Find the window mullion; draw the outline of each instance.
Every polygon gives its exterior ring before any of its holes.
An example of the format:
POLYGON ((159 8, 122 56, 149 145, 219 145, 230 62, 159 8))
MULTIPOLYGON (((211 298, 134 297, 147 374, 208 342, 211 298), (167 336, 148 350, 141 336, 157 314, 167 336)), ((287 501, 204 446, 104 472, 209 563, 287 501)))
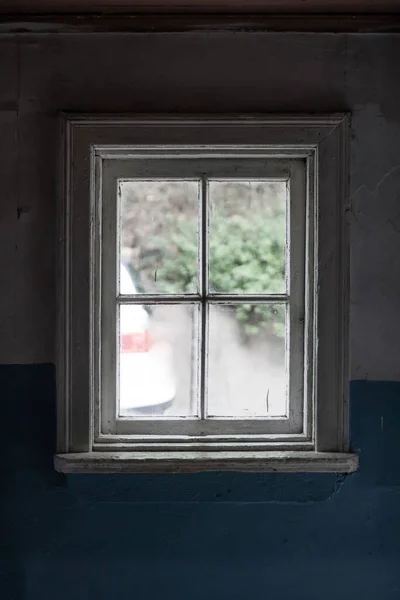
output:
POLYGON ((234 304, 244 304, 242 303, 251 304, 286 304, 290 302, 290 297, 286 294, 233 294, 213 293, 208 296, 208 300, 209 304, 218 304, 222 305, 227 304, 231 305, 234 304))
MULTIPOLYGON (((116 300, 118 304, 191 304, 204 301, 203 295, 199 294, 148 294, 125 295, 119 295, 116 300)), ((236 294, 214 293, 204 294, 207 298, 208 303, 213 304, 225 304, 244 303, 257 304, 264 303, 268 304, 287 303, 291 300, 288 294, 236 294)))
POLYGON ((209 190, 208 181, 205 177, 201 177, 200 200, 200 207, 199 246, 199 288, 201 299, 201 329, 199 353, 200 359, 200 417, 203 421, 206 417, 207 387, 207 368, 208 346, 208 306, 207 297, 209 290, 209 199, 208 194, 209 190))

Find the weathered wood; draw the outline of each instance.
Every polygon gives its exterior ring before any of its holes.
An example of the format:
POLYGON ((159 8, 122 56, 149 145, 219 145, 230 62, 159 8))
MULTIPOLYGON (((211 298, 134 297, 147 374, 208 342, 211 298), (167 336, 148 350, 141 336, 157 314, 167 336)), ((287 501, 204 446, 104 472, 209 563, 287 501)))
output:
POLYGON ((89 452, 89 453, 61 454, 55 455, 55 467, 57 471, 65 473, 102 473, 189 472, 229 470, 234 471, 273 472, 335 472, 340 473, 357 471, 358 466, 358 455, 349 453, 286 452, 254 452, 245 457, 239 453, 231 452, 204 452, 196 454, 191 452, 156 452, 152 453, 144 452, 126 452, 122 453, 89 452))
POLYGON ((58 0, 56 4, 53 0, 21 0, 17 3, 13 0, 6 0, 1 3, 0 11, 6 13, 95 13, 108 12, 123 13, 132 12, 151 13, 158 12, 175 13, 194 12, 198 13, 207 11, 215 13, 231 12, 246 13, 254 12, 265 13, 293 13, 297 14, 326 13, 341 14, 364 13, 400 12, 398 0, 252 0, 244 2, 240 0, 83 0, 58 0))
POLYGON ((46 14, 0 14, 0 33, 28 34, 69 33, 121 33, 125 32, 138 33, 160 33, 216 31, 247 32, 284 32, 325 33, 400 33, 400 12, 387 12, 364 14, 359 13, 333 14, 293 14, 243 13, 230 11, 229 13, 189 14, 156 14, 150 15, 145 13, 127 14, 46 14))

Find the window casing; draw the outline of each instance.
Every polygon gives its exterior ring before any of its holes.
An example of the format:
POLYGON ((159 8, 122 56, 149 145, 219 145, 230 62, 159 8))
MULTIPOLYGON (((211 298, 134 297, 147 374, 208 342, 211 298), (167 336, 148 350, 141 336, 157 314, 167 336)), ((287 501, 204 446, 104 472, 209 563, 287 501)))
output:
POLYGON ((68 471, 204 470, 217 469, 350 471, 357 467, 357 457, 348 452, 347 375, 347 246, 345 217, 347 185, 346 162, 348 119, 344 114, 318 117, 190 118, 101 117, 65 116, 62 161, 60 283, 58 440, 57 469, 68 471), (120 205, 118 198, 121 182, 132 181, 192 181, 198 185, 198 264, 197 289, 189 293, 155 293, 121 294, 118 285, 120 274, 120 205), (279 416, 211 416, 207 414, 209 308, 241 303, 263 305, 272 303, 286 306, 286 333, 287 411, 279 416), (233 294, 211 290, 209 281, 210 181, 278 181, 286 184, 286 288, 283 293, 259 293, 233 294), (118 415, 118 310, 121 305, 161 305, 193 306, 195 349, 192 390, 198 415, 182 416, 129 417, 118 415))

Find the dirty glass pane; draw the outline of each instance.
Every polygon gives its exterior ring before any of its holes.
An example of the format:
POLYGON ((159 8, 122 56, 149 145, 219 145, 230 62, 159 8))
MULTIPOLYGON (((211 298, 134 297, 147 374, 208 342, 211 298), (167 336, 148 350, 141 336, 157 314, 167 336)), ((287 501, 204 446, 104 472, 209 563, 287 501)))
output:
POLYGON ((161 305, 121 304, 119 312, 119 415, 126 417, 187 416, 196 415, 198 411, 197 402, 197 339, 198 307, 191 305, 161 305))
POLYGON ((209 232, 210 239, 209 246, 210 268, 209 275, 211 292, 246 294, 265 294, 284 293, 286 289, 285 278, 286 244, 286 181, 242 181, 238 180, 220 181, 211 180, 209 184, 209 232))
POLYGON ((286 414, 285 317, 286 306, 282 304, 267 305, 257 304, 234 304, 230 305, 210 305, 209 311, 208 401, 208 416, 249 418, 260 417, 282 416, 286 414))
POLYGON ((119 237, 121 262, 129 267, 134 283, 132 288, 120 280, 120 294, 149 293, 193 293, 197 292, 198 244, 198 205, 199 185, 198 181, 156 180, 147 181, 130 180, 119 182, 120 223, 119 237))

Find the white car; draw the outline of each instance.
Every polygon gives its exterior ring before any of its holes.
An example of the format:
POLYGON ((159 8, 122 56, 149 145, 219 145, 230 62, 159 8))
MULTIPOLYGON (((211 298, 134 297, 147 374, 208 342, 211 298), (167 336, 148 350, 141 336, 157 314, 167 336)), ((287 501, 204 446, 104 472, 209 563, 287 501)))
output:
MULTIPOLYGON (((120 350, 119 373, 119 416, 162 416, 171 405, 176 393, 176 384, 173 363, 173 350, 171 345, 163 336, 159 328, 143 305, 137 304, 122 304, 120 308, 120 350)), ((137 286, 133 275, 125 264, 121 262, 120 269, 120 293, 133 295, 138 293, 137 286)))

